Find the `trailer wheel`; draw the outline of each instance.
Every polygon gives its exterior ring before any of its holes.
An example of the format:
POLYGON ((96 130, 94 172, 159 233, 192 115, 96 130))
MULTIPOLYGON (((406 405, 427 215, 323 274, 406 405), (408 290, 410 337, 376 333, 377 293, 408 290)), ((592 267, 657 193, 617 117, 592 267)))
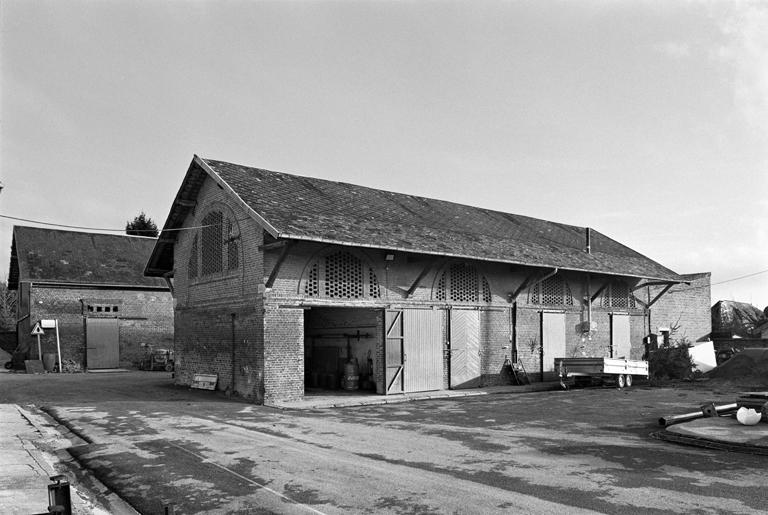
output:
POLYGON ((632 375, 628 374, 625 377, 625 381, 626 387, 631 387, 632 385, 633 380, 632 375))
POLYGON ((625 377, 623 374, 619 374, 616 379, 618 388, 624 388, 625 384, 625 377))

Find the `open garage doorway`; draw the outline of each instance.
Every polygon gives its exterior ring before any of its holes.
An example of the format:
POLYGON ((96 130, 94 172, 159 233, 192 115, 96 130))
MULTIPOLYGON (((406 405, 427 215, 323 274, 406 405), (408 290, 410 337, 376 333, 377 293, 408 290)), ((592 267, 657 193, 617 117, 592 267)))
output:
POLYGON ((380 366, 380 353, 383 346, 383 313, 382 309, 333 307, 313 307, 305 311, 304 322, 305 394, 332 395, 357 394, 377 394, 377 366, 380 366))

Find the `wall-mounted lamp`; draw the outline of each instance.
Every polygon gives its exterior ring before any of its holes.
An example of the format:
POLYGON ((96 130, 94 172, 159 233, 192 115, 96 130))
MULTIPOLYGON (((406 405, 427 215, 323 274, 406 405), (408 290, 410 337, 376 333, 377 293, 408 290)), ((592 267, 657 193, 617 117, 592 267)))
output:
POLYGON ((394 261, 395 257, 395 255, 393 254, 386 254, 385 259, 387 261, 394 261))

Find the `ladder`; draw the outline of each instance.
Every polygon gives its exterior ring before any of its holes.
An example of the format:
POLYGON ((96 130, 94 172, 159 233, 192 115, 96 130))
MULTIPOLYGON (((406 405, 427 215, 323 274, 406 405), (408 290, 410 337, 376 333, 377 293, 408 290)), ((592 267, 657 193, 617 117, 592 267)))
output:
POLYGON ((530 384, 530 380, 522 362, 518 360, 511 363, 511 370, 513 379, 516 385, 530 384))

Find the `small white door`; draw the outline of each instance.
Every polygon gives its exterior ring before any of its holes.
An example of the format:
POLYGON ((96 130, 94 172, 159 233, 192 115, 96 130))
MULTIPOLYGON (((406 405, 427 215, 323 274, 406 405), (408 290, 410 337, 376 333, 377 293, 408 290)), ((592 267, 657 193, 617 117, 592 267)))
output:
POLYGON ((450 315, 450 385, 451 389, 477 387, 480 383, 480 315, 479 311, 457 310, 451 310, 450 315))
POLYGON ((565 357, 566 348, 565 327, 565 314, 553 312, 542 312, 542 347, 543 351, 542 362, 542 370, 546 373, 555 371, 554 362, 555 358, 565 357))
POLYGON ((612 353, 611 357, 618 358, 630 359, 631 344, 630 337, 630 316, 627 314, 621 314, 613 313, 611 316, 611 349, 612 353))

